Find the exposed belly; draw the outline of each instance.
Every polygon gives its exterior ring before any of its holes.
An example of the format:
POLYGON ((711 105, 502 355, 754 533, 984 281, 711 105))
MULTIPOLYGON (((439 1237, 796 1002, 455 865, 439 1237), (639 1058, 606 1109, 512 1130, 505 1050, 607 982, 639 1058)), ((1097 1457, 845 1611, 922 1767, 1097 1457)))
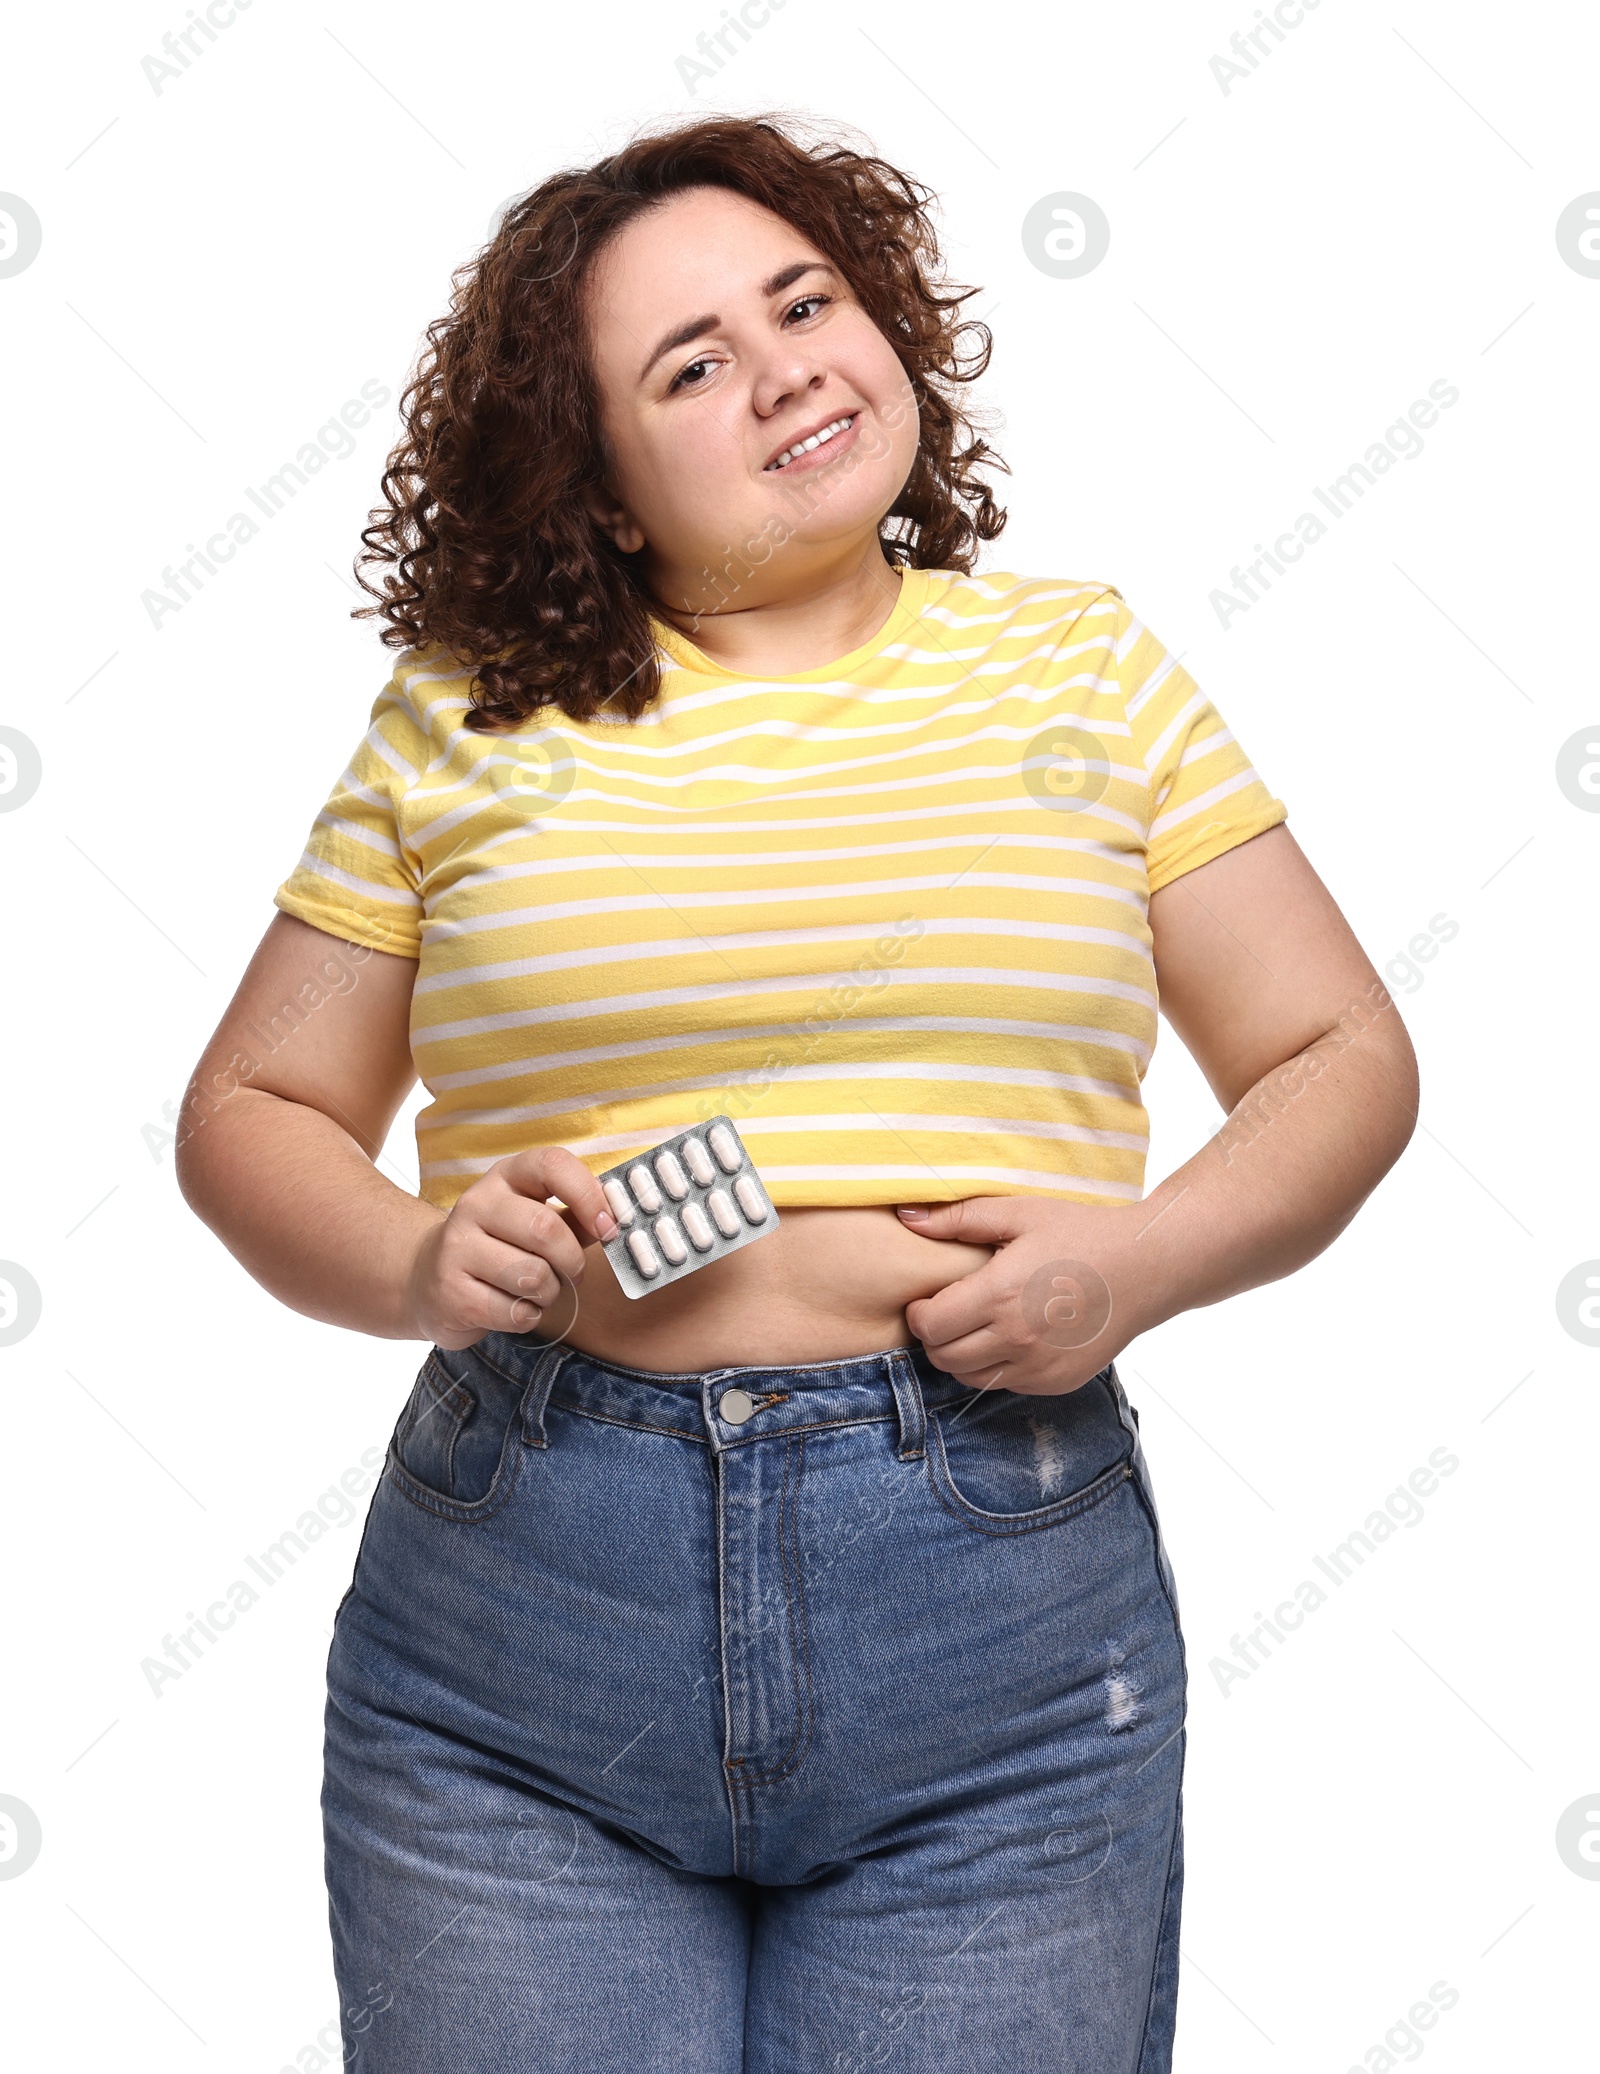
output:
POLYGON ((653 1371, 684 1373, 739 1363, 801 1363, 856 1356, 912 1343, 903 1307, 986 1265, 995 1248, 923 1238, 901 1222, 892 1206, 782 1208, 776 1232, 644 1297, 631 1300, 622 1292, 599 1246, 588 1247, 575 1318, 569 1299, 551 1308, 534 1330, 605 1359, 653 1371))

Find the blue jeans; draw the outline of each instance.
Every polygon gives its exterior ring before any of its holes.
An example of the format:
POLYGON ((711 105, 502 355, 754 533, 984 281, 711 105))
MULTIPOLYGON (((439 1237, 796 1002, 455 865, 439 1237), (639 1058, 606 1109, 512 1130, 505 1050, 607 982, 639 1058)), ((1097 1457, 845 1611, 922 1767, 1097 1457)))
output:
POLYGON ((324 1804, 327 1876, 347 2062, 365 2074, 956 2074, 1163 2074, 1170 2068, 1177 1988, 1186 1668, 1174 1587, 1132 1411, 1113 1365, 1064 1396, 971 1391, 931 1364, 920 1345, 835 1362, 651 1374, 529 1336, 491 1334, 466 1351, 431 1350, 399 1421, 330 1648, 324 1804))

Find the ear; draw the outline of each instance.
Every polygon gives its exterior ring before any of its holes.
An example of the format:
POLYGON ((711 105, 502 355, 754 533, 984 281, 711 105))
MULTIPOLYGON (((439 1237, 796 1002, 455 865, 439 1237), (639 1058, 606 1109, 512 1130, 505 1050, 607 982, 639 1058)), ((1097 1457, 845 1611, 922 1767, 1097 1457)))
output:
POLYGON ((643 532, 625 508, 604 490, 589 488, 582 493, 585 505, 594 521, 611 539, 621 553, 634 554, 646 544, 643 532))

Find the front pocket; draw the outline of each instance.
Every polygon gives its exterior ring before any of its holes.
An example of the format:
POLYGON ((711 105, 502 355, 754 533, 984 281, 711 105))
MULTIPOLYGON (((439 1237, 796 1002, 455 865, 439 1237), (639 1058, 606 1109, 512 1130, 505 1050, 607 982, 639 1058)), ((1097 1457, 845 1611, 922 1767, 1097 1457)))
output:
POLYGON ((1131 1476, 1131 1436, 1122 1422, 1107 1370, 1074 1391, 1050 1395, 984 1391, 928 1414, 928 1474, 942 1502, 968 1524, 991 1533, 1023 1532, 1058 1524, 1101 1501, 1131 1476))
POLYGON ((518 1414, 525 1384, 494 1369, 471 1349, 448 1350, 435 1346, 424 1363, 395 1430, 390 1453, 391 1476, 401 1490, 426 1509, 454 1517, 482 1517, 498 1508, 514 1479, 519 1437, 518 1414))

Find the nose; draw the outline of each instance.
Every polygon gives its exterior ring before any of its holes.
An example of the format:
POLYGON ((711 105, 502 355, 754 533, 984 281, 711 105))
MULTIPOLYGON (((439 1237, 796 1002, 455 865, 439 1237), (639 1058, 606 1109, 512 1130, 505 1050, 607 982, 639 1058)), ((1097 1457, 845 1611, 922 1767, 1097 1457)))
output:
POLYGON ((786 405, 807 392, 826 385, 828 370, 819 361, 792 342, 775 341, 769 350, 770 356, 757 373, 752 386, 752 401, 764 425, 770 426, 786 405))

